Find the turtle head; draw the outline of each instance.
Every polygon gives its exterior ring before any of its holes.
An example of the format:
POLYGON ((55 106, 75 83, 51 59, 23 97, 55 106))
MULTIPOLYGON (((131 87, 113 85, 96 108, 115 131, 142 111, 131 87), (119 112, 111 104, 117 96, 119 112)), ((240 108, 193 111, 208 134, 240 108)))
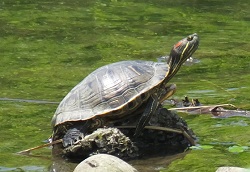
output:
POLYGON ((170 67, 170 69, 168 77, 169 79, 173 77, 171 76, 174 76, 181 66, 197 49, 199 45, 199 38, 197 34, 195 33, 193 34, 188 36, 181 40, 177 43, 174 46, 171 51, 170 56, 168 60, 168 63, 170 67))

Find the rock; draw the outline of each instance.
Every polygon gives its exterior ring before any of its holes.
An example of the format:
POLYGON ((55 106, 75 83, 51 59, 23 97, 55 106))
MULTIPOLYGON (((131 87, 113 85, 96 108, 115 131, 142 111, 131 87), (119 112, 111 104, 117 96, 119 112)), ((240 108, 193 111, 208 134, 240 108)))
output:
POLYGON ((250 172, 250 169, 246 169, 238 167, 220 167, 215 171, 218 172, 250 172))
POLYGON ((82 160, 96 154, 108 154, 113 155, 124 160, 132 159, 137 158, 141 156, 150 156, 158 154, 170 154, 183 152, 188 146, 194 145, 196 137, 192 130, 188 127, 186 122, 174 112, 173 112, 161 107, 159 107, 157 114, 153 114, 149 122, 149 125, 157 127, 163 127, 167 128, 172 129, 172 131, 168 131, 152 129, 144 129, 139 137, 134 137, 135 127, 137 125, 140 115, 124 120, 116 122, 113 127, 108 127, 100 128, 93 132, 87 135, 83 138, 70 146, 63 149, 63 154, 67 157, 71 159, 78 159, 82 160))
POLYGON ((77 166, 73 172, 114 172, 138 172, 137 170, 130 165, 124 161, 114 156, 106 154, 97 154, 99 155, 94 155, 86 159, 79 164, 77 166))
POLYGON ((119 129, 109 127, 111 128, 100 128, 88 135, 83 138, 78 142, 64 149, 64 154, 68 156, 69 157, 83 157, 81 158, 92 156, 90 155, 100 154, 100 153, 113 155, 124 159, 128 158, 133 158, 138 157, 138 149, 129 138, 130 137, 125 136, 119 129))

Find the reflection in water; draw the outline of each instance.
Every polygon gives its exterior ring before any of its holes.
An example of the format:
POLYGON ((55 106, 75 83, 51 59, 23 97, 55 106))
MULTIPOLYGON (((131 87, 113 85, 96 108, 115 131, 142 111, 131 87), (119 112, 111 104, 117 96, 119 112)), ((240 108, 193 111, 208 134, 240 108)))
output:
MULTIPOLYGON (((188 152, 187 150, 187 152, 169 155, 161 155, 153 157, 147 157, 140 159, 136 160, 132 160, 128 161, 126 161, 140 172, 146 172, 159 171, 164 169, 172 162, 177 159, 180 159, 184 157, 188 152)), ((73 169, 79 164, 67 161, 61 157, 57 156, 58 157, 53 157, 53 162, 50 168, 50 172, 67 172, 75 170, 73 169)))
POLYGON ((69 162, 62 158, 57 157, 56 159, 54 156, 52 163, 51 167, 50 165, 50 170, 48 171, 53 172, 68 172, 73 171, 78 164, 79 163, 75 163, 69 162))
POLYGON ((22 171, 26 172, 27 171, 31 171, 42 172, 47 171, 47 168, 43 167, 35 166, 26 166, 13 168, 9 168, 0 166, 0 172, 9 172, 7 171, 16 172, 14 171, 18 172, 22 171))
POLYGON ((144 158, 140 160, 133 160, 128 162, 140 172, 147 172, 158 171, 166 169, 166 167, 174 161, 178 159, 180 159, 184 158, 189 151, 186 152, 177 154, 176 154, 164 156, 157 156, 148 158, 144 158))

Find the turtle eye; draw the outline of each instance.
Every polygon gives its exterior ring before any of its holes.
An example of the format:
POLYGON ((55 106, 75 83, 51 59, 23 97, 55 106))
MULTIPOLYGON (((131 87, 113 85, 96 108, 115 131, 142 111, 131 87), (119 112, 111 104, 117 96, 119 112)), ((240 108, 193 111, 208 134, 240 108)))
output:
POLYGON ((193 40, 193 36, 188 36, 187 39, 188 41, 192 41, 193 40))

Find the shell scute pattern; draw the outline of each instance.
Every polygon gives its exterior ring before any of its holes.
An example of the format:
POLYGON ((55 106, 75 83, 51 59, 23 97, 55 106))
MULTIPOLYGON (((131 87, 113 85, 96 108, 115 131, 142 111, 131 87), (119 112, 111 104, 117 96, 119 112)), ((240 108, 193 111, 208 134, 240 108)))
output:
POLYGON ((123 61, 104 66, 96 70, 89 75, 71 90, 65 98, 61 102, 56 111, 52 120, 52 125, 57 125, 69 121, 87 120, 95 116, 108 114, 116 116, 127 111, 129 102, 136 101, 135 106, 139 106, 141 103, 141 97, 149 95, 145 93, 158 86, 166 76, 168 74, 169 66, 165 63, 158 63, 147 61, 123 61))

